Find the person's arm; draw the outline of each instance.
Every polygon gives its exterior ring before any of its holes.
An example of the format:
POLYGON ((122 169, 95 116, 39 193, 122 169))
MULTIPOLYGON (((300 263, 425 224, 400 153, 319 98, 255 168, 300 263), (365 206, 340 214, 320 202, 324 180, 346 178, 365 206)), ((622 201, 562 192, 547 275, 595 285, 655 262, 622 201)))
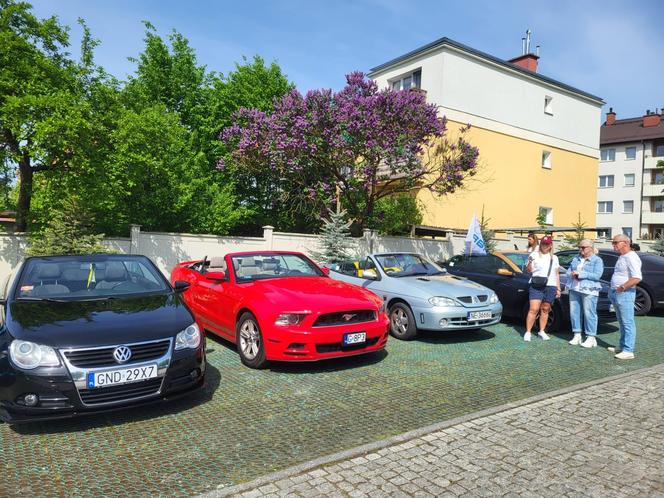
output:
POLYGON ((630 277, 625 283, 620 285, 616 288, 616 292, 620 293, 631 288, 636 286, 642 279, 641 266, 641 261, 635 253, 631 253, 635 256, 627 258, 627 263, 628 273, 630 277))
POLYGON ((560 271, 559 270, 560 267, 559 262, 557 257, 556 256, 555 264, 555 268, 553 269, 556 273, 556 289, 557 289, 556 293, 556 297, 558 298, 562 295, 561 294, 560 271))
POLYGON ((575 271, 571 268, 576 268, 578 265, 577 260, 578 256, 575 256, 569 265, 567 270, 566 271, 566 276, 569 278, 574 278, 575 271))

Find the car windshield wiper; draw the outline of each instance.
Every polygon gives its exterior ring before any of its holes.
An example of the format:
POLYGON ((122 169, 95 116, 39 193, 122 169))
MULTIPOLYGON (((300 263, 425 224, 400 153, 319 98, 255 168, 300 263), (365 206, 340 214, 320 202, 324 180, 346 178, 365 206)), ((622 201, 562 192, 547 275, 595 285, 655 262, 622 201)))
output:
POLYGON ((69 302, 70 300, 59 299, 46 297, 43 298, 39 297, 22 297, 15 299, 18 301, 36 301, 57 302, 61 303, 65 302, 69 302))

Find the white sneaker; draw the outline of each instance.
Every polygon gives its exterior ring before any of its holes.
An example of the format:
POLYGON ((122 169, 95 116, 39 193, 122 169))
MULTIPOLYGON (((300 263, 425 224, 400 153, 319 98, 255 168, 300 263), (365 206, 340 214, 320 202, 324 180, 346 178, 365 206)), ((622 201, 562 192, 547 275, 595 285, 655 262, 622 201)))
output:
POLYGON ((630 359, 634 359, 634 353, 630 352, 623 351, 621 352, 616 354, 613 356, 617 359, 625 360, 630 359))
POLYGON ((537 334, 541 339, 546 341, 550 339, 549 335, 544 331, 541 331, 537 334))
POLYGON ((590 348, 597 347, 596 337, 592 336, 587 336, 585 341, 579 345, 585 348, 590 348))
POLYGON ((607 347, 607 351, 608 351, 611 353, 617 354, 621 353, 622 350, 618 347, 607 347))
POLYGON ((524 341, 529 342, 531 341, 532 334, 530 333, 532 332, 525 332, 524 336, 523 337, 524 341))
POLYGON ((574 333, 573 339, 568 342, 571 345, 580 345, 582 341, 582 334, 580 333, 574 333))

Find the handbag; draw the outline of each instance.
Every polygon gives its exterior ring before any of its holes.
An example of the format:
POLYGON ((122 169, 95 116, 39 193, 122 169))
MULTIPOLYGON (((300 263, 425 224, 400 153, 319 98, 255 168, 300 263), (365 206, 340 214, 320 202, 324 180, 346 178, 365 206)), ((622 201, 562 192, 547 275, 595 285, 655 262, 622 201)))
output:
POLYGON ((530 286, 537 290, 541 290, 545 289, 548 281, 549 276, 551 272, 553 260, 553 255, 551 258, 548 272, 546 277, 536 276, 531 277, 530 286))

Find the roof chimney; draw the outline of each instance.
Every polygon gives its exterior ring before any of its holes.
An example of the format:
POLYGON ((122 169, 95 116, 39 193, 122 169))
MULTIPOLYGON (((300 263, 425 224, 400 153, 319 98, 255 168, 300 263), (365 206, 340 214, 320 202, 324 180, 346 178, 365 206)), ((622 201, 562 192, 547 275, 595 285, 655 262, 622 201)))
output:
POLYGON ((607 111, 605 125, 609 126, 614 124, 616 120, 616 113, 614 112, 612 107, 610 107, 608 113, 607 111))
POLYGON ((536 54, 531 53, 530 48, 532 31, 529 28, 526 32, 526 37, 522 38, 522 54, 519 56, 507 61, 529 71, 537 72, 540 45, 538 45, 536 49, 536 54))
POLYGON ((656 113, 651 113, 651 111, 647 110, 645 115, 643 117, 643 121, 642 126, 645 127, 650 127, 659 125, 660 121, 660 115, 656 113))

